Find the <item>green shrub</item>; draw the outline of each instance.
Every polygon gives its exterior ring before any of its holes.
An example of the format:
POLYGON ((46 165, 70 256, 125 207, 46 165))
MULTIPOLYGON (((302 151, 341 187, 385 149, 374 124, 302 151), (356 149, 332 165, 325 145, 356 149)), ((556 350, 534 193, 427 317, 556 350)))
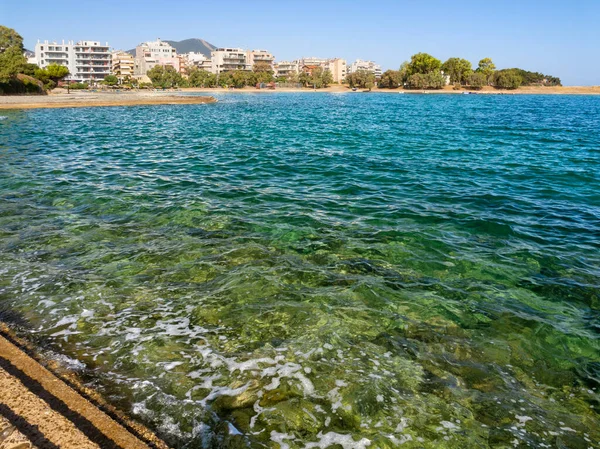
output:
POLYGON ((509 69, 507 70, 503 70, 496 72, 495 77, 494 85, 498 88, 507 89, 511 90, 516 89, 521 86, 523 82, 523 78, 515 71, 509 69))
POLYGON ((73 83, 69 84, 69 88, 72 89, 79 90, 88 89, 89 85, 86 83, 81 83, 77 82, 79 83, 73 83))

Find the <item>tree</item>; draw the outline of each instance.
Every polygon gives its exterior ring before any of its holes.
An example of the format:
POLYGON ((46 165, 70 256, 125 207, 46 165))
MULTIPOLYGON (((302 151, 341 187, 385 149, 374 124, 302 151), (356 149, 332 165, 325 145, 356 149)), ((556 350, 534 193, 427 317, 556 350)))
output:
POLYGON ((274 73, 273 68, 271 64, 265 61, 259 61, 254 64, 252 71, 255 73, 268 73, 272 74, 274 73))
POLYGON ((322 67, 317 67, 312 70, 310 85, 311 84, 317 88, 322 88, 323 84, 322 80, 324 71, 322 67))
POLYGON ((346 78, 347 82, 351 88, 357 87, 362 88, 367 88, 367 84, 371 84, 374 85, 375 77, 373 73, 369 71, 363 70, 358 70, 350 74, 346 78))
POLYGON ((216 75, 205 70, 194 67, 188 70, 188 82, 191 87, 216 87, 216 75))
POLYGON ((39 66, 35 64, 30 63, 26 63, 23 67, 21 71, 23 74, 34 77, 35 75, 35 71, 39 69, 39 66))
POLYGON ((236 70, 231 73, 231 86, 238 88, 242 88, 250 84, 255 84, 255 78, 253 77, 251 72, 247 72, 242 70, 236 70))
POLYGON ((397 71, 393 70, 388 70, 382 74, 381 78, 378 83, 378 88, 384 88, 395 89, 399 87, 403 84, 403 79, 402 74, 400 70, 397 71))
POLYGON ((506 89, 516 89, 521 86, 523 82, 523 78, 513 69, 507 69, 496 72, 495 76, 494 85, 499 88, 506 89))
POLYGON ((269 83, 273 81, 273 72, 269 72, 265 71, 263 72, 256 72, 250 73, 250 75, 254 75, 250 78, 254 81, 253 82, 248 84, 267 83, 269 83))
POLYGON ((439 69, 436 71, 432 71, 425 75, 426 84, 426 88, 433 89, 441 89, 446 85, 446 80, 444 76, 439 69))
POLYGON ((34 77, 43 82, 46 89, 52 89, 57 86, 58 81, 63 80, 69 73, 69 69, 65 66, 55 64, 51 64, 45 68, 38 68, 35 72, 34 77))
POLYGON ((475 71, 482 73, 486 78, 489 81, 494 73, 496 67, 491 58, 484 58, 479 61, 477 70, 475 71))
POLYGON ((305 87, 306 87, 311 83, 312 79, 311 75, 307 72, 304 71, 299 74, 298 79, 299 83, 300 83, 305 87))
POLYGON ((483 73, 479 72, 475 72, 470 75, 468 80, 467 82, 470 87, 476 89, 480 89, 487 84, 487 79, 485 75, 483 73))
POLYGON ((442 64, 441 68, 445 75, 450 76, 450 83, 455 84, 466 84, 470 76, 473 72, 471 64, 468 60, 454 57, 450 58, 442 64))
POLYGON ((181 81, 181 76, 174 67, 170 66, 157 65, 148 71, 147 75, 150 79, 155 87, 170 88, 178 85, 181 81))
POLYGON ((426 74, 432 72, 441 70, 441 61, 434 57, 426 53, 417 53, 411 57, 411 61, 408 63, 407 70, 408 75, 421 74, 426 74))
POLYGON ((301 72, 298 77, 298 81, 305 87, 310 87, 321 88, 328 87, 333 81, 333 77, 330 71, 322 68, 323 67, 315 67, 311 73, 305 72, 301 72))
POLYGON ((426 74, 417 73, 410 76, 408 80, 408 84, 410 88, 417 89, 439 89, 444 87, 445 83, 445 79, 440 70, 436 71, 433 71, 426 74))
POLYGON ((231 72, 221 72, 218 76, 218 85, 221 87, 228 87, 233 85, 233 80, 231 72))
POLYGON ((104 78, 104 83, 110 86, 112 86, 117 85, 119 81, 117 77, 114 75, 109 75, 104 78))
POLYGON ((17 74, 21 73, 27 63, 26 59, 23 55, 24 50, 22 37, 13 29, 0 25, 0 83, 7 82, 16 78, 17 74))
POLYGON ((333 76, 330 70, 324 70, 322 74, 321 80, 322 86, 326 88, 327 87, 334 82, 333 77, 333 76))

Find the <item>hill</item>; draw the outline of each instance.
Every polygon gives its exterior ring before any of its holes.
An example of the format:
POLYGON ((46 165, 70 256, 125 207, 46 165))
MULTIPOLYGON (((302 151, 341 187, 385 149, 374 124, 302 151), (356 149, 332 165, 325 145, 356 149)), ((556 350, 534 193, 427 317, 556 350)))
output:
MULTIPOLYGON (((180 41, 163 40, 173 46, 177 51, 178 54, 192 52, 202 53, 209 58, 212 50, 216 49, 216 46, 202 39, 195 38, 191 38, 180 41)), ((135 56, 135 48, 127 51, 127 52, 135 56)))

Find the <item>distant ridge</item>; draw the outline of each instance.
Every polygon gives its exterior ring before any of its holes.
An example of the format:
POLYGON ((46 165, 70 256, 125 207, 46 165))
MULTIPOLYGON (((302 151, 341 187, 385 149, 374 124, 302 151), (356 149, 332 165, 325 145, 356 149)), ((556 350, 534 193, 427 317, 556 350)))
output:
MULTIPOLYGON (((210 58, 211 51, 215 50, 216 46, 202 39, 195 38, 191 38, 180 41, 162 40, 172 45, 176 49, 178 54, 192 52, 201 53, 210 58)), ((135 49, 127 50, 127 54, 128 53, 135 55, 135 49)))

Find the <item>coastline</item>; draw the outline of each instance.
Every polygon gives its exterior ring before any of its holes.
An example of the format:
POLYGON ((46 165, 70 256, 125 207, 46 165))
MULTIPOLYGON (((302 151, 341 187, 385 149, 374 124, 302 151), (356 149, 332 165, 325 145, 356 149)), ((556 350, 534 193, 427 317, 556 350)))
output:
POLYGON ((189 96, 175 95, 170 92, 165 93, 151 92, 119 93, 109 92, 105 93, 91 92, 76 92, 68 93, 59 92, 43 96, 0 96, 0 110, 19 109, 60 108, 99 107, 129 106, 206 104, 218 102, 215 98, 210 96, 189 96))
MULTIPOLYGON (((386 89, 373 88, 369 93, 418 94, 461 94, 468 93, 494 95, 538 95, 542 94, 563 95, 600 95, 600 86, 555 86, 541 87, 533 86, 521 87, 515 90, 498 89, 488 86, 485 87, 480 90, 474 90, 466 89, 454 90, 452 86, 445 86, 445 88, 437 90, 386 89)), ((311 88, 278 88, 273 90, 265 89, 258 89, 251 87, 247 87, 240 89, 216 88, 183 88, 180 92, 230 93, 265 93, 288 92, 339 93, 345 93, 358 94, 363 93, 364 89, 360 89, 353 91, 348 87, 344 85, 331 85, 329 87, 315 90, 311 88)))
POLYGON ((167 445, 144 426, 130 419, 104 401, 97 393, 82 385, 74 374, 67 371, 55 362, 44 360, 42 365, 34 347, 14 334, 5 323, 0 322, 0 389, 2 396, 0 403, 0 445, 8 447, 53 447, 86 449, 97 448, 168 449, 167 445))
MULTIPOLYGON (((34 95, 30 96, 0 96, 0 110, 21 109, 56 108, 135 106, 156 105, 181 105, 214 103, 218 101, 211 94, 233 93, 238 94, 306 93, 338 93, 357 94, 366 93, 361 89, 354 91, 343 85, 333 85, 329 87, 315 90, 308 88, 280 88, 272 90, 247 87, 239 89, 217 88, 183 88, 177 91, 155 91, 147 90, 131 92, 108 91, 100 92, 74 91, 68 93, 62 89, 58 89, 45 96, 34 95), (207 96, 195 95, 186 97, 185 93, 205 93, 207 96)), ((455 91, 451 86, 447 86, 443 89, 435 90, 375 89, 367 93, 374 94, 402 94, 415 95, 419 94, 448 95, 456 95, 468 93, 482 95, 600 95, 600 86, 527 87, 523 87, 515 90, 501 90, 489 87, 476 91, 463 89, 455 91)))

